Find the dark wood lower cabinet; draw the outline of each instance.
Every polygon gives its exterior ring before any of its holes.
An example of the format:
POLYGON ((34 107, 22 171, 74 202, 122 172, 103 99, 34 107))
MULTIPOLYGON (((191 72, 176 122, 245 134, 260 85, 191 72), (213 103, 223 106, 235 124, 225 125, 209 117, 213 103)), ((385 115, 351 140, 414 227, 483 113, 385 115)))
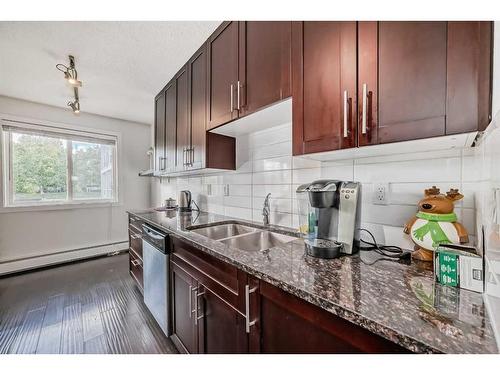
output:
POLYGON ((173 334, 171 338, 179 351, 185 353, 197 353, 197 334, 194 323, 194 313, 193 309, 194 293, 196 293, 196 282, 192 276, 183 269, 173 262, 171 262, 171 295, 173 303, 172 306, 172 330, 173 334))
POLYGON ((393 353, 408 352, 404 348, 267 283, 262 281, 181 241, 174 239, 171 271, 173 307, 173 333, 172 340, 180 352, 189 353, 383 353, 393 353))
POLYGON ((258 301, 260 313, 258 326, 260 342, 258 352, 263 353, 403 353, 408 351, 398 345, 353 324, 301 299, 287 293, 267 283, 260 281, 258 301))
POLYGON ((242 314, 220 297, 202 285, 200 284, 198 298, 198 311, 195 318, 195 324, 198 330, 199 349, 199 353, 217 353, 221 354, 230 353, 246 353, 248 350, 248 337, 245 331, 245 321, 242 314))
POLYGON ((143 222, 138 218, 129 214, 129 272, 141 291, 143 291, 143 260, 142 237, 142 226, 143 222))

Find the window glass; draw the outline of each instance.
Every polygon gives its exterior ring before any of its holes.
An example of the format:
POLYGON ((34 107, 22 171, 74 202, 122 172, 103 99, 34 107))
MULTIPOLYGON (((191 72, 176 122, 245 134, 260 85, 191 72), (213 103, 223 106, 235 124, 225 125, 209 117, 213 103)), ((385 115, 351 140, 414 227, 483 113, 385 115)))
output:
POLYGON ((67 199, 67 141, 65 140, 37 135, 23 134, 13 133, 11 146, 12 152, 12 174, 13 202, 31 202, 58 201, 67 199))
POLYGON ((72 141, 72 165, 73 199, 108 199, 112 198, 113 192, 113 147, 109 145, 72 141))
POLYGON ((108 135, 77 131, 73 129, 69 130, 52 127, 2 124, 1 128, 4 144, 3 153, 4 189, 6 206, 25 206, 59 203, 106 201, 116 201, 116 137, 108 135))

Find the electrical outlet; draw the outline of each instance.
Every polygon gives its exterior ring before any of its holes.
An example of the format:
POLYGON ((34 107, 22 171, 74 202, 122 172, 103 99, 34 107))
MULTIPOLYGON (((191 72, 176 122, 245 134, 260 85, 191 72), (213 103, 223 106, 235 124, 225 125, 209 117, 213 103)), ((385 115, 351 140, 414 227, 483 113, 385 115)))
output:
POLYGON ((387 183, 375 183, 373 188, 372 203, 376 205, 385 205, 389 204, 389 184, 387 183))

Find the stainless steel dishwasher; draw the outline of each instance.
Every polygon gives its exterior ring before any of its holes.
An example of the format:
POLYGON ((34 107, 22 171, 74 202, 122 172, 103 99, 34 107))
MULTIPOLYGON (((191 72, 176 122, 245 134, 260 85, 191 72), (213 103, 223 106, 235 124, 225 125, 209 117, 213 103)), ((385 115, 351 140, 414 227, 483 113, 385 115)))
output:
POLYGON ((143 238, 143 260, 144 282, 144 302, 159 325, 168 338, 170 335, 170 320, 169 265, 168 236, 145 224, 142 225, 143 238))

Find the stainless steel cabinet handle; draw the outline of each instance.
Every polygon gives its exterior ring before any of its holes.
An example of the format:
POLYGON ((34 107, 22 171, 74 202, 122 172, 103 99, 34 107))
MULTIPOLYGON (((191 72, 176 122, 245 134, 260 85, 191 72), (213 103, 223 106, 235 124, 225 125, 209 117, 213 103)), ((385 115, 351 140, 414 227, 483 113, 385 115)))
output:
POLYGON ((185 148, 183 148, 183 166, 186 166, 187 164, 187 157, 186 159, 187 151, 186 153, 187 149, 185 148))
POLYGON ((256 322, 256 320, 252 321, 250 321, 250 293, 256 292, 257 288, 257 287, 250 289, 249 285, 245 285, 245 321, 246 333, 250 333, 250 327, 253 326, 256 322))
POLYGON ((234 109, 234 92, 233 94, 234 89, 234 85, 232 83, 230 86, 230 112, 232 113, 234 109))
POLYGON ((199 308, 198 301, 198 297, 199 297, 205 294, 205 292, 202 292, 198 293, 197 290, 199 288, 196 288, 195 293, 195 310, 194 308, 195 314, 195 325, 197 325, 199 320, 205 317, 203 316, 205 315, 199 316, 198 317, 199 308))
POLYGON ((348 91, 346 90, 344 90, 343 99, 343 109, 344 113, 343 124, 343 137, 346 138, 348 137, 348 91))
POLYGON ((195 310, 193 310, 192 306, 193 292, 196 292, 198 288, 197 287, 193 288, 192 285, 189 285, 189 316, 191 319, 193 312, 194 314, 195 310))
POLYGON ((161 157, 159 158, 160 170, 165 170, 166 168, 166 157, 161 157))
POLYGON ((142 236, 138 234, 133 234, 131 233, 130 235, 132 239, 138 239, 142 238, 142 236))
POLYGON ((193 166, 194 162, 194 147, 195 146, 191 147, 190 152, 190 166, 193 166))
POLYGON ((362 134, 366 134, 367 132, 367 84, 363 82, 362 89, 362 134))
POLYGON ((241 89, 240 81, 237 81, 237 109, 239 112, 241 107, 240 102, 240 87, 241 89))
POLYGON ((140 260, 136 259, 137 260, 132 260, 131 262, 134 266, 138 266, 142 264, 142 262, 140 260))
POLYGON ((190 148, 186 148, 185 151, 185 156, 186 162, 185 160, 185 165, 187 168, 190 164, 190 160, 189 162, 190 156, 190 148))

